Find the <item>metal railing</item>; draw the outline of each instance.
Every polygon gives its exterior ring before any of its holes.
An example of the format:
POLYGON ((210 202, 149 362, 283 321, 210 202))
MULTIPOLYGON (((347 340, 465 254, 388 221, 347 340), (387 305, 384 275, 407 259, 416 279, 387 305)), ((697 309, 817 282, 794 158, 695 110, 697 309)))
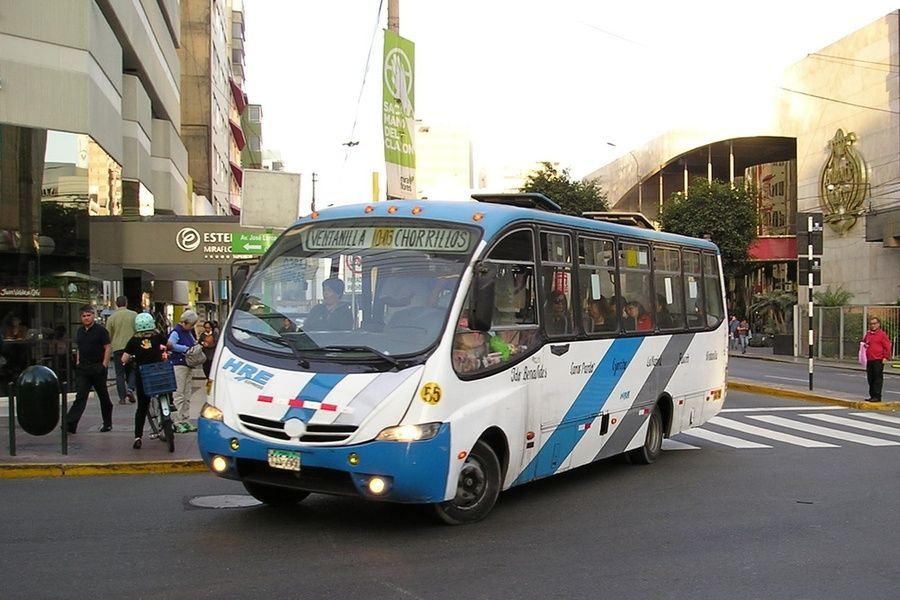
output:
MULTIPOLYGON (((837 307, 813 306, 814 317, 813 321, 814 333, 814 355, 818 358, 837 360, 856 360, 859 344, 867 328, 868 319, 873 316, 877 317, 881 320, 883 328, 891 340, 895 356, 899 354, 898 345, 900 341, 900 305, 849 305, 837 307)), ((803 341, 800 345, 800 355, 806 356, 806 341, 807 305, 799 304, 800 327, 798 331, 799 339, 803 341)))

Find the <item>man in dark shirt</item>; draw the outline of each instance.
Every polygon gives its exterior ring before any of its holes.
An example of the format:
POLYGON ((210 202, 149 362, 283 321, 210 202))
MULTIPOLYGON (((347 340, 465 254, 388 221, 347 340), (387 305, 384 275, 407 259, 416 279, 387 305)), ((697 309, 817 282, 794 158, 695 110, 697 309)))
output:
POLYGON ((322 282, 323 302, 313 307, 304 321, 303 330, 308 331, 344 331, 352 329, 353 323, 353 317, 350 307, 345 303, 341 301, 345 287, 343 281, 338 278, 330 278, 322 282))
POLYGON ((112 428, 112 404, 107 387, 107 376, 111 350, 111 339, 106 329, 95 321, 95 310, 90 304, 80 308, 81 327, 77 329, 76 340, 77 347, 75 375, 76 397, 67 415, 67 427, 69 433, 76 433, 78 423, 85 409, 88 394, 93 389, 96 393, 100 402, 102 421, 101 432, 109 432, 112 428))

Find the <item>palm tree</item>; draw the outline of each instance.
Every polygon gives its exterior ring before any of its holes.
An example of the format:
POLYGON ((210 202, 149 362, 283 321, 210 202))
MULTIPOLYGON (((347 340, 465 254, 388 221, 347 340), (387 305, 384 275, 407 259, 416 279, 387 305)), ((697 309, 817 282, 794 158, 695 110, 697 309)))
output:
POLYGON ((850 300, 854 297, 854 293, 844 290, 841 285, 833 291, 830 285, 825 290, 814 292, 813 296, 817 304, 821 306, 832 307, 844 306, 848 304, 850 300))
POLYGON ((774 290, 769 292, 754 295, 750 308, 752 314, 757 315, 757 321, 764 324, 767 334, 787 334, 786 321, 787 312, 797 301, 796 293, 774 290))

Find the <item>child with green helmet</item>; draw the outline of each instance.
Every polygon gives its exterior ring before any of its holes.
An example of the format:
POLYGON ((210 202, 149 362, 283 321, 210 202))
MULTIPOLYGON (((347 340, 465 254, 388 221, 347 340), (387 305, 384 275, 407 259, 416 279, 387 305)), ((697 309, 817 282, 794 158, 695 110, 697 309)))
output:
MULTIPOLYGON (((122 355, 123 365, 133 360, 137 366, 150 363, 163 362, 166 358, 166 338, 155 329, 155 319, 148 313, 139 313, 135 318, 134 323, 135 334, 127 343, 122 355)), ((134 438, 133 449, 140 449, 142 445, 142 434, 148 411, 150 399, 144 391, 139 368, 136 368, 136 388, 138 400, 135 416, 134 438)))

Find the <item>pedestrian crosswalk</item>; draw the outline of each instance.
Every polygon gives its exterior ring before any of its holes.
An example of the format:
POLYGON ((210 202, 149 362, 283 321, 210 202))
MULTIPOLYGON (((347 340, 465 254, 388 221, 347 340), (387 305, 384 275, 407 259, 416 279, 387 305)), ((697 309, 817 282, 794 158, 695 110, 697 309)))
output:
POLYGON ((701 427, 687 430, 663 441, 663 450, 687 450, 721 446, 739 449, 770 449, 781 445, 796 446, 807 448, 834 448, 857 445, 873 447, 900 446, 900 417, 874 412, 852 412, 846 409, 825 406, 805 408, 782 408, 726 409, 701 427))

